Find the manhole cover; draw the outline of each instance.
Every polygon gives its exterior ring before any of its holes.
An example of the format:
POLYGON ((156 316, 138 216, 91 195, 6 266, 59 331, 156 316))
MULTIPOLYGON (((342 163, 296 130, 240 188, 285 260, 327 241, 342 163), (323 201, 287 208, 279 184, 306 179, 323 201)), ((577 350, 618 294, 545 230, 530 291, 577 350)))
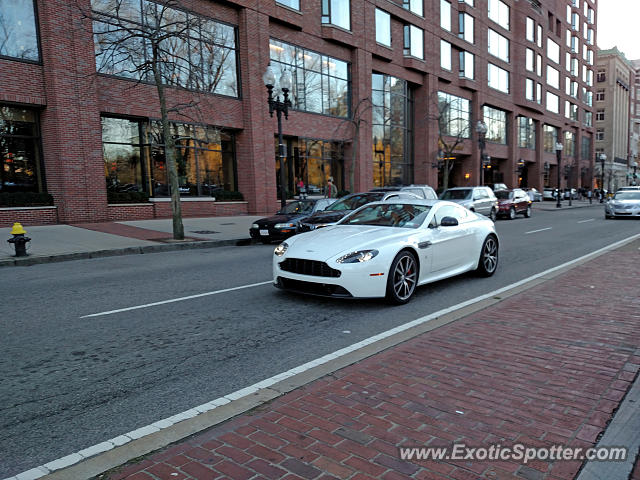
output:
POLYGON ((216 231, 206 230, 201 230, 199 231, 191 231, 191 233, 202 234, 215 234, 220 233, 216 231))

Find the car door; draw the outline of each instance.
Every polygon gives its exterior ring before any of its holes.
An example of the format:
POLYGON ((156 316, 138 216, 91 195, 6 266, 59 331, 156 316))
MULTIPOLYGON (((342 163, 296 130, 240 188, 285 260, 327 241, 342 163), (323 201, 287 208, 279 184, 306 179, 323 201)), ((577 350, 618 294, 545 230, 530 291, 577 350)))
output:
POLYGON ((524 191, 519 189, 514 189, 514 201, 515 207, 517 212, 520 213, 524 212, 527 208, 529 201, 529 197, 524 191))
POLYGON ((488 194, 483 188, 479 188, 474 190, 473 195, 475 212, 485 215, 489 216, 491 208, 491 203, 488 194))
POLYGON ((434 214, 432 228, 430 228, 431 236, 431 271, 434 273, 441 272, 458 267, 470 261, 471 251, 473 248, 473 238, 471 228, 470 230, 467 215, 473 215, 460 206, 443 205, 438 208, 434 214), (452 217, 459 221, 457 226, 441 226, 441 220, 445 217, 452 217))

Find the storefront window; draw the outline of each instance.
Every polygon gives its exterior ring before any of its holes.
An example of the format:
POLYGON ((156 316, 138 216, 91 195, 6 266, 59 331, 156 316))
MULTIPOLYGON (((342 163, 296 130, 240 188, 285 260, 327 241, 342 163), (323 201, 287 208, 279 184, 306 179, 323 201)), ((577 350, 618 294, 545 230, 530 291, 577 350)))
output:
POLYGON ((413 182, 412 98, 407 82, 401 79, 381 74, 372 74, 372 123, 373 157, 373 178, 375 186, 409 184, 413 182))
POLYGON ((0 56, 5 56, 20 59, 34 61, 39 61, 40 56, 38 43, 35 10, 33 0, 0 0, 0 56))
POLYGON ((0 157, 1 165, 0 172, 0 193, 13 192, 45 192, 46 190, 40 154, 40 143, 37 112, 26 109, 9 107, 0 105, 0 157))

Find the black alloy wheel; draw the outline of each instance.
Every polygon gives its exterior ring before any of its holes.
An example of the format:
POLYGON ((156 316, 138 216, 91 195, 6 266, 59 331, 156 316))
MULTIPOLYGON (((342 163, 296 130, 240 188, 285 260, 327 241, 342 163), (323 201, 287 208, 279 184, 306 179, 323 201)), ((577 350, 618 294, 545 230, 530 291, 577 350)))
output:
POLYGON ((418 279, 418 267, 415 255, 409 251, 401 251, 395 258, 391 265, 387 283, 387 299, 392 303, 398 305, 404 304, 408 302, 414 294, 418 279))
POLYGON ((485 277, 489 277, 493 275, 497 269, 498 263, 499 251, 497 238, 493 235, 489 235, 485 240, 482 247, 478 264, 477 270, 476 270, 479 275, 485 277))

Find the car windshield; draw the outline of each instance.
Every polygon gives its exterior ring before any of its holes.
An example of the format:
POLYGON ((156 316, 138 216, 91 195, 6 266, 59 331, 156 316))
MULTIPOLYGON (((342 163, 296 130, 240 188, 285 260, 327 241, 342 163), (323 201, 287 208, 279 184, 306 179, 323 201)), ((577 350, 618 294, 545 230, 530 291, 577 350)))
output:
POLYGON ((502 190, 503 191, 497 191, 495 192, 495 196, 499 199, 508 199, 513 197, 513 192, 506 191, 502 190))
POLYGON ((619 200, 640 200, 640 191, 620 191, 615 194, 614 199, 619 200))
POLYGON ((333 211, 350 210, 354 210, 368 203, 382 199, 383 194, 382 192, 378 193, 375 193, 371 193, 349 196, 335 202, 325 209, 325 211, 333 211))
POLYGON ((441 198, 445 200, 465 200, 471 198, 472 190, 470 189, 461 189, 459 190, 449 190, 445 191, 441 198))
POLYGON ((303 202, 299 201, 295 201, 286 205, 284 209, 280 210, 279 213, 283 214, 310 213, 312 212, 314 203, 310 201, 303 202))
POLYGON ((412 228, 418 228, 424 221, 430 209, 430 206, 407 204, 395 204, 386 203, 367 206, 345 218, 339 225, 368 225, 389 227, 412 228))

